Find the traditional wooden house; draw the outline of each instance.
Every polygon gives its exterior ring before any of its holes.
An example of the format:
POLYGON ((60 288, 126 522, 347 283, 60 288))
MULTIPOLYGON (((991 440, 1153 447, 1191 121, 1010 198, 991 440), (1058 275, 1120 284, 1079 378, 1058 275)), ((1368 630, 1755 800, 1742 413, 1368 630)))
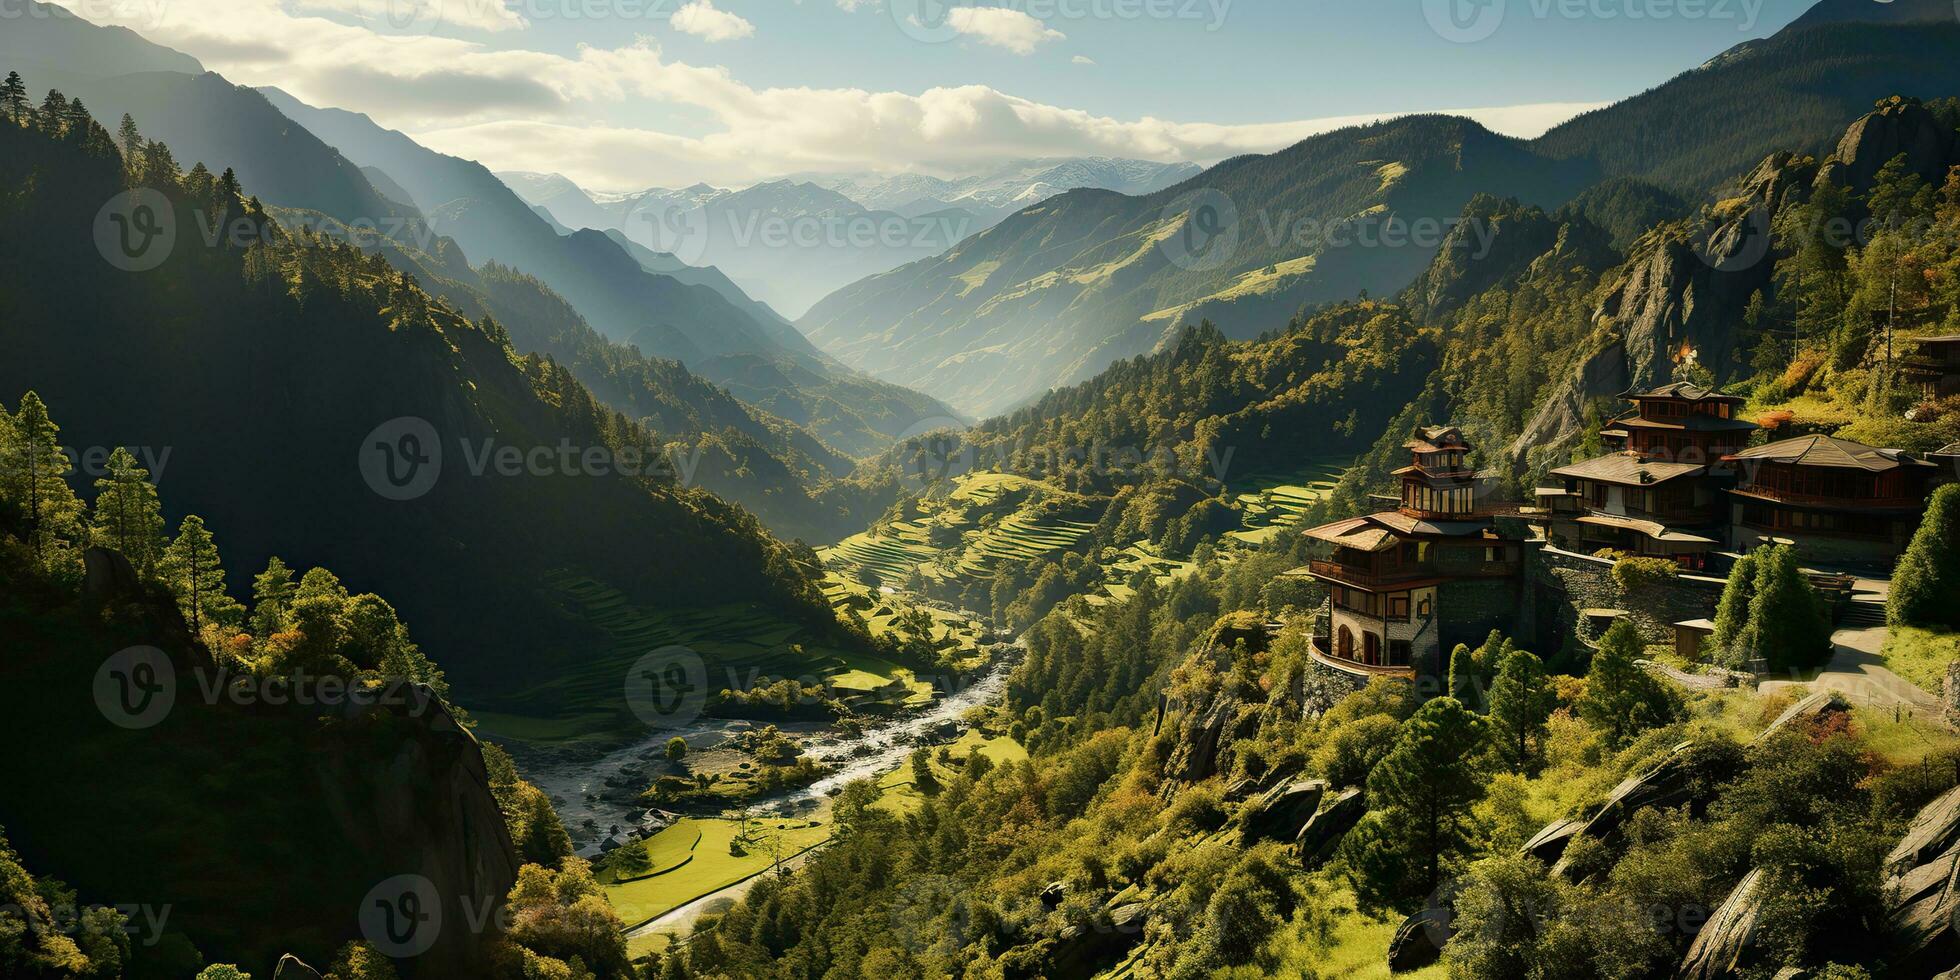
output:
POLYGON ((1331 600, 1323 628, 1316 630, 1315 658, 1342 671, 1365 676, 1441 677, 1446 669, 1443 657, 1458 643, 1480 644, 1492 629, 1514 630, 1521 601, 1524 534, 1501 531, 1488 479, 1472 470, 1467 460, 1472 447, 1456 427, 1427 427, 1409 444, 1413 464, 1398 471, 1401 505, 1398 509, 1328 524, 1305 532, 1332 547, 1331 557, 1311 563, 1306 573, 1329 588, 1331 600))
POLYGON ((1588 553, 1609 549, 1645 556, 1671 558, 1687 569, 1704 569, 1727 538, 1724 492, 1732 476, 1725 458, 1745 447, 1757 425, 1738 416, 1745 399, 1679 382, 1646 392, 1629 394, 1635 409, 1611 422, 1600 435, 1619 451, 1552 470, 1549 475, 1557 484, 1537 490, 1536 520, 1546 527, 1548 538, 1568 549, 1588 553))
POLYGON ((1898 450, 1876 448, 1823 435, 1807 435, 1732 454, 1726 458, 1737 467, 1737 485, 1730 490, 1734 545, 1743 551, 1764 543, 1792 543, 1811 562, 1879 563, 1893 561, 1904 550, 1923 515, 1926 499, 1941 467, 1898 450))
POLYGON ((1901 362, 1901 372, 1907 380, 1918 385, 1927 398, 1940 398, 1960 393, 1960 334, 1920 338, 1908 342, 1914 352, 1901 362))

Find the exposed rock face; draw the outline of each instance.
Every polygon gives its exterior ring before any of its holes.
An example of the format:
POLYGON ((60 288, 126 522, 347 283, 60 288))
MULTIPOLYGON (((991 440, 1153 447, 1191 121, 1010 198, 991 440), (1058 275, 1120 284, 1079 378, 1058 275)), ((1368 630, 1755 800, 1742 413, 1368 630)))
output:
POLYGON ((1893 898, 1889 921, 1894 934, 1891 957, 1894 975, 1909 978, 1932 977, 1960 962, 1960 787, 1941 796, 1918 813, 1900 842, 1886 857, 1886 867, 1891 876, 1886 885, 1893 898))
POLYGON ((1437 256, 1411 289, 1423 314, 1432 320, 1453 312, 1472 297, 1523 273, 1535 259, 1553 249, 1560 239, 1560 226, 1541 210, 1480 194, 1467 205, 1458 224, 1446 235, 1437 256))
POLYGON ((290 954, 286 954, 279 960, 273 976, 273 980, 322 980, 322 974, 290 954))
POLYGON ((1950 729, 1960 731, 1960 660, 1949 664, 1942 688, 1941 708, 1942 722, 1950 729))
POLYGON ((1364 790, 1352 788, 1341 793, 1319 810, 1300 831, 1296 841, 1296 845, 1307 868, 1314 870, 1330 858, 1346 834, 1358 824, 1367 811, 1364 790))
POLYGON ((1244 829, 1245 838, 1248 843, 1264 840, 1286 841, 1295 839, 1313 817, 1328 786, 1323 781, 1296 781, 1275 787, 1264 793, 1248 806, 1244 829))
POLYGON ((133 600, 140 598, 142 590, 137 574, 125 556, 118 552, 98 547, 90 547, 84 553, 85 571, 84 596, 92 602, 99 603, 133 600))
POLYGON ((1076 980, 1087 980, 1142 941, 1149 919, 1148 907, 1142 903, 1127 903, 1109 910, 1087 927, 1070 926, 1059 937, 1011 951, 1001 959, 1004 975, 1015 980, 1076 980))
POLYGON ((1850 710, 1850 705, 1832 691, 1821 691, 1809 695, 1787 709, 1755 739, 1758 744, 1764 742, 1791 726, 1810 722, 1850 710))
POLYGON ((1392 974, 1420 969, 1435 963, 1440 959, 1444 948, 1454 933, 1451 912, 1441 909, 1429 909, 1410 917, 1401 924, 1391 941, 1388 952, 1388 966, 1392 974))
POLYGON ((1753 294, 1769 285, 1773 273, 1771 228, 1777 211, 1805 199, 1816 170, 1785 152, 1767 158, 1744 181, 1739 193, 1696 219, 1663 228, 1637 242, 1592 318, 1601 331, 1598 349, 1587 355, 1531 418, 1510 451, 1520 463, 1533 447, 1568 445, 1582 434, 1587 404, 1594 399, 1617 399, 1626 390, 1653 386, 1670 380, 1677 359, 1684 350, 1693 349, 1702 364, 1732 364, 1737 344, 1736 322, 1753 294))
POLYGON ((1555 863, 1560 860, 1571 840, 1584 830, 1585 823, 1579 820, 1563 819, 1549 824, 1530 839, 1520 851, 1548 863, 1555 863))
POLYGON ((1850 125, 1819 177, 1862 194, 1871 189, 1881 168, 1894 158, 1904 154, 1908 169, 1936 187, 1942 184, 1955 153, 1955 134, 1917 100, 1895 97, 1880 103, 1876 110, 1850 125))
POLYGON ((1960 786, 1947 792, 1923 809, 1909 825, 1906 834, 1887 856, 1885 866, 1893 874, 1903 874, 1911 869, 1924 865, 1952 849, 1960 842, 1960 786))
MULTIPOLYGON (((1678 744, 1664 760, 1640 774, 1629 777, 1616 787, 1596 814, 1587 821, 1580 832, 1609 846, 1618 846, 1627 822, 1639 810, 1650 807, 1698 806, 1706 803, 1720 785, 1735 775, 1740 765, 1740 759, 1720 745, 1690 741, 1678 744)), ((1568 877, 1573 869, 1562 855, 1553 872, 1568 877)))
POLYGON ((1754 869, 1740 881, 1697 935, 1677 975, 1678 980, 1716 980, 1738 976, 1752 951, 1761 913, 1763 871, 1754 869))
MULTIPOLYGON (((348 719, 372 712, 391 712, 411 720, 388 755, 379 758, 326 754, 315 760, 320 797, 377 885, 399 874, 424 878, 442 904, 442 927, 429 950, 400 965, 406 975, 429 977, 482 975, 486 934, 468 926, 465 908, 478 915, 500 907, 514 883, 520 862, 490 788, 480 744, 424 686, 399 684, 402 695, 394 705, 364 705, 350 701, 341 711, 348 719)), ((349 932, 359 909, 358 900, 349 904, 349 932)))

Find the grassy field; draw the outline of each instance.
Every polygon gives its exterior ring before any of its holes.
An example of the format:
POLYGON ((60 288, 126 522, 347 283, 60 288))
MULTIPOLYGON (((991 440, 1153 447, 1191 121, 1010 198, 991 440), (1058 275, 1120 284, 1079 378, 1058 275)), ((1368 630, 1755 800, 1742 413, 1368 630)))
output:
POLYGON ((1938 694, 1943 688, 1948 665, 1960 657, 1960 634, 1909 627, 1894 627, 1881 654, 1886 666, 1906 680, 1924 690, 1938 694))
POLYGON ((765 841, 747 849, 742 857, 731 854, 730 845, 738 833, 738 820, 686 818, 646 841, 631 845, 646 848, 656 868, 666 872, 621 883, 604 871, 598 877, 614 907, 630 929, 703 896, 742 881, 771 868, 778 852, 785 860, 829 839, 829 823, 789 819, 754 821, 765 841), (774 852, 767 842, 779 844, 774 852))
MULTIPOLYGON (((976 748, 996 764, 1022 761, 1028 758, 1027 750, 1008 736, 994 737, 971 729, 959 740, 947 746, 954 757, 963 759, 976 748)), ((875 806, 896 814, 909 813, 919 808, 923 800, 915 785, 913 773, 908 765, 885 776, 880 782, 881 797, 875 806)), ((955 770, 937 762, 938 748, 931 750, 934 759, 930 764, 936 777, 944 783, 953 779, 957 774, 955 770)))
POLYGON ((480 700, 471 711, 487 737, 554 744, 615 740, 640 729, 625 700, 625 680, 633 664, 650 652, 671 646, 684 646, 699 655, 707 666, 709 688, 717 689, 741 683, 751 676, 790 677, 882 677, 888 682, 905 673, 897 664, 812 642, 798 626, 780 620, 761 607, 743 604, 695 609, 652 609, 636 606, 615 590, 582 576, 562 575, 547 582, 566 605, 606 634, 607 642, 545 682, 516 694, 480 700), (802 645, 801 657, 790 648, 802 645))

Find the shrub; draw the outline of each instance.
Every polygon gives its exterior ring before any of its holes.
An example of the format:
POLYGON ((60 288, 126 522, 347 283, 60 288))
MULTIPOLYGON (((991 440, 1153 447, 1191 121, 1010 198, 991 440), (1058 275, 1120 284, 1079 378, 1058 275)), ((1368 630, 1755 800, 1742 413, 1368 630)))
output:
POLYGON ((1670 559, 1650 557, 1625 557, 1616 562, 1613 569, 1614 582, 1627 592, 1668 585, 1678 578, 1680 570, 1679 565, 1670 559))

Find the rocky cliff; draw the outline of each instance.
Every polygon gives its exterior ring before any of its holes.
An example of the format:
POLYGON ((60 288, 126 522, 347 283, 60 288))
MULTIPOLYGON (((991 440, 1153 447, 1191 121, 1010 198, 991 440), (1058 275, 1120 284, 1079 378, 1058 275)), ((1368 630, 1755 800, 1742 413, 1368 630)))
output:
POLYGON ((187 940, 210 961, 235 963, 268 976, 283 953, 324 964, 342 943, 366 938, 395 956, 404 977, 482 976, 487 946, 497 938, 495 913, 514 882, 519 862, 489 785, 479 744, 425 688, 402 684, 353 690, 331 679, 279 684, 227 673, 192 643, 174 604, 141 586, 116 555, 93 551, 82 601, 12 565, 0 568, 11 598, 0 610, 0 633, 12 641, 0 671, 0 715, 53 750, 0 752, 0 783, 17 789, 0 795, 0 820, 20 854, 77 888, 82 901, 169 910, 153 929, 187 940), (117 677, 143 681, 152 694, 134 714, 116 693, 117 677), (386 909, 376 902, 396 905, 396 935, 387 935, 386 909), (419 909, 398 904, 410 892, 419 909))

